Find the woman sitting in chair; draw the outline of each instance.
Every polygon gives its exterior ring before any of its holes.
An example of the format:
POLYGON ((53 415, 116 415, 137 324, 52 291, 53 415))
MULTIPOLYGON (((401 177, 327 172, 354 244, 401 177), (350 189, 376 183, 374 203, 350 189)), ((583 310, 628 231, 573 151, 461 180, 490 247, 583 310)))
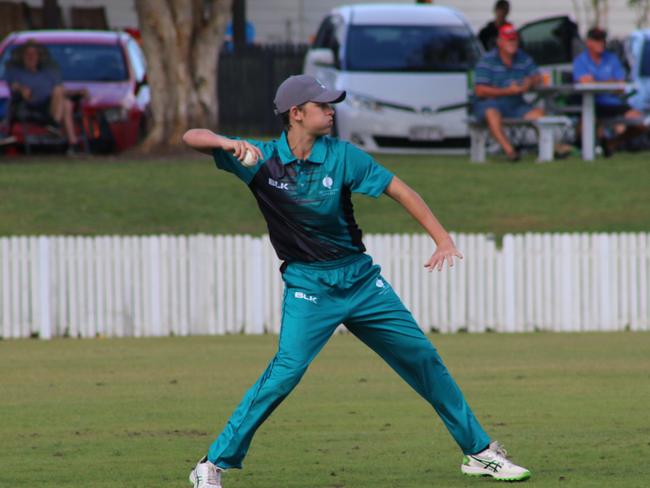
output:
POLYGON ((13 96, 18 96, 24 101, 29 109, 40 112, 57 124, 62 124, 70 147, 75 147, 78 143, 73 120, 73 103, 66 96, 63 84, 58 70, 48 66, 46 62, 47 52, 45 48, 34 41, 29 41, 16 50, 22 51, 18 55, 18 62, 9 66, 6 75, 6 79, 9 85, 13 96))

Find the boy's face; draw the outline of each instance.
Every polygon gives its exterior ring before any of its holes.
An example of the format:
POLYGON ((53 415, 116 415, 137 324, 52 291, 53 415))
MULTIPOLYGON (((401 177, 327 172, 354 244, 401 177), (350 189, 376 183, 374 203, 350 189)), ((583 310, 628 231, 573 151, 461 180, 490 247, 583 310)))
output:
POLYGON ((295 119, 303 128, 307 132, 315 136, 326 135, 330 133, 333 126, 334 109, 331 104, 327 103, 313 102, 306 102, 301 109, 296 107, 296 112, 294 113, 295 119))

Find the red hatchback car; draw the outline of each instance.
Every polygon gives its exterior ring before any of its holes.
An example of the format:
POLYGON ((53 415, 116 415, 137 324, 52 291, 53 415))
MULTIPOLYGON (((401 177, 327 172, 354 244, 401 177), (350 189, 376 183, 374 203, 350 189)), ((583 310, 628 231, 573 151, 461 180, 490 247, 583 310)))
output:
MULTIPOLYGON (((95 151, 122 151, 136 144, 146 131, 149 111, 150 93, 147 83, 145 58, 137 42, 127 32, 103 31, 44 30, 15 32, 7 36, 0 45, 0 120, 5 120, 9 106, 10 91, 5 79, 6 66, 14 49, 32 39, 46 48, 59 71, 66 90, 84 90, 86 94, 80 105, 81 116, 78 120, 91 149, 95 151)), ((20 144, 22 135, 19 130, 16 136, 20 144)))

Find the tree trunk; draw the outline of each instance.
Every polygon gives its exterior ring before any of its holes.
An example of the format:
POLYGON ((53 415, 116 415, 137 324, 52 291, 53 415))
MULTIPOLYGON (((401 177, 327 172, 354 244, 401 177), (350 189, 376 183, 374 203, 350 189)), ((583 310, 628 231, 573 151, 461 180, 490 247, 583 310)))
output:
POLYGON ((162 146, 176 146, 181 144, 181 136, 189 127, 202 127, 215 128, 218 124, 217 81, 218 55, 223 40, 225 27, 230 16, 232 0, 136 0, 135 4, 147 63, 147 75, 151 92, 152 128, 140 147, 145 153, 162 146))

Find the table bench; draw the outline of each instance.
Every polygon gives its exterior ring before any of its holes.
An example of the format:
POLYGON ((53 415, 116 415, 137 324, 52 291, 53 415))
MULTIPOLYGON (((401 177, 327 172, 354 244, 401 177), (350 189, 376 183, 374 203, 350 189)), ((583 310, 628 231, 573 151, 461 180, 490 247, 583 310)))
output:
MULTIPOLYGON (((535 120, 517 119, 505 118, 501 120, 504 127, 533 127, 537 130, 538 136, 538 162, 552 161, 554 159, 555 131, 571 125, 571 120, 565 116, 544 116, 535 120)), ((470 148, 470 158, 472 162, 484 163, 486 159, 486 146, 489 135, 489 130, 487 126, 483 121, 479 121, 475 119, 469 119, 468 124, 471 145, 470 148)))

